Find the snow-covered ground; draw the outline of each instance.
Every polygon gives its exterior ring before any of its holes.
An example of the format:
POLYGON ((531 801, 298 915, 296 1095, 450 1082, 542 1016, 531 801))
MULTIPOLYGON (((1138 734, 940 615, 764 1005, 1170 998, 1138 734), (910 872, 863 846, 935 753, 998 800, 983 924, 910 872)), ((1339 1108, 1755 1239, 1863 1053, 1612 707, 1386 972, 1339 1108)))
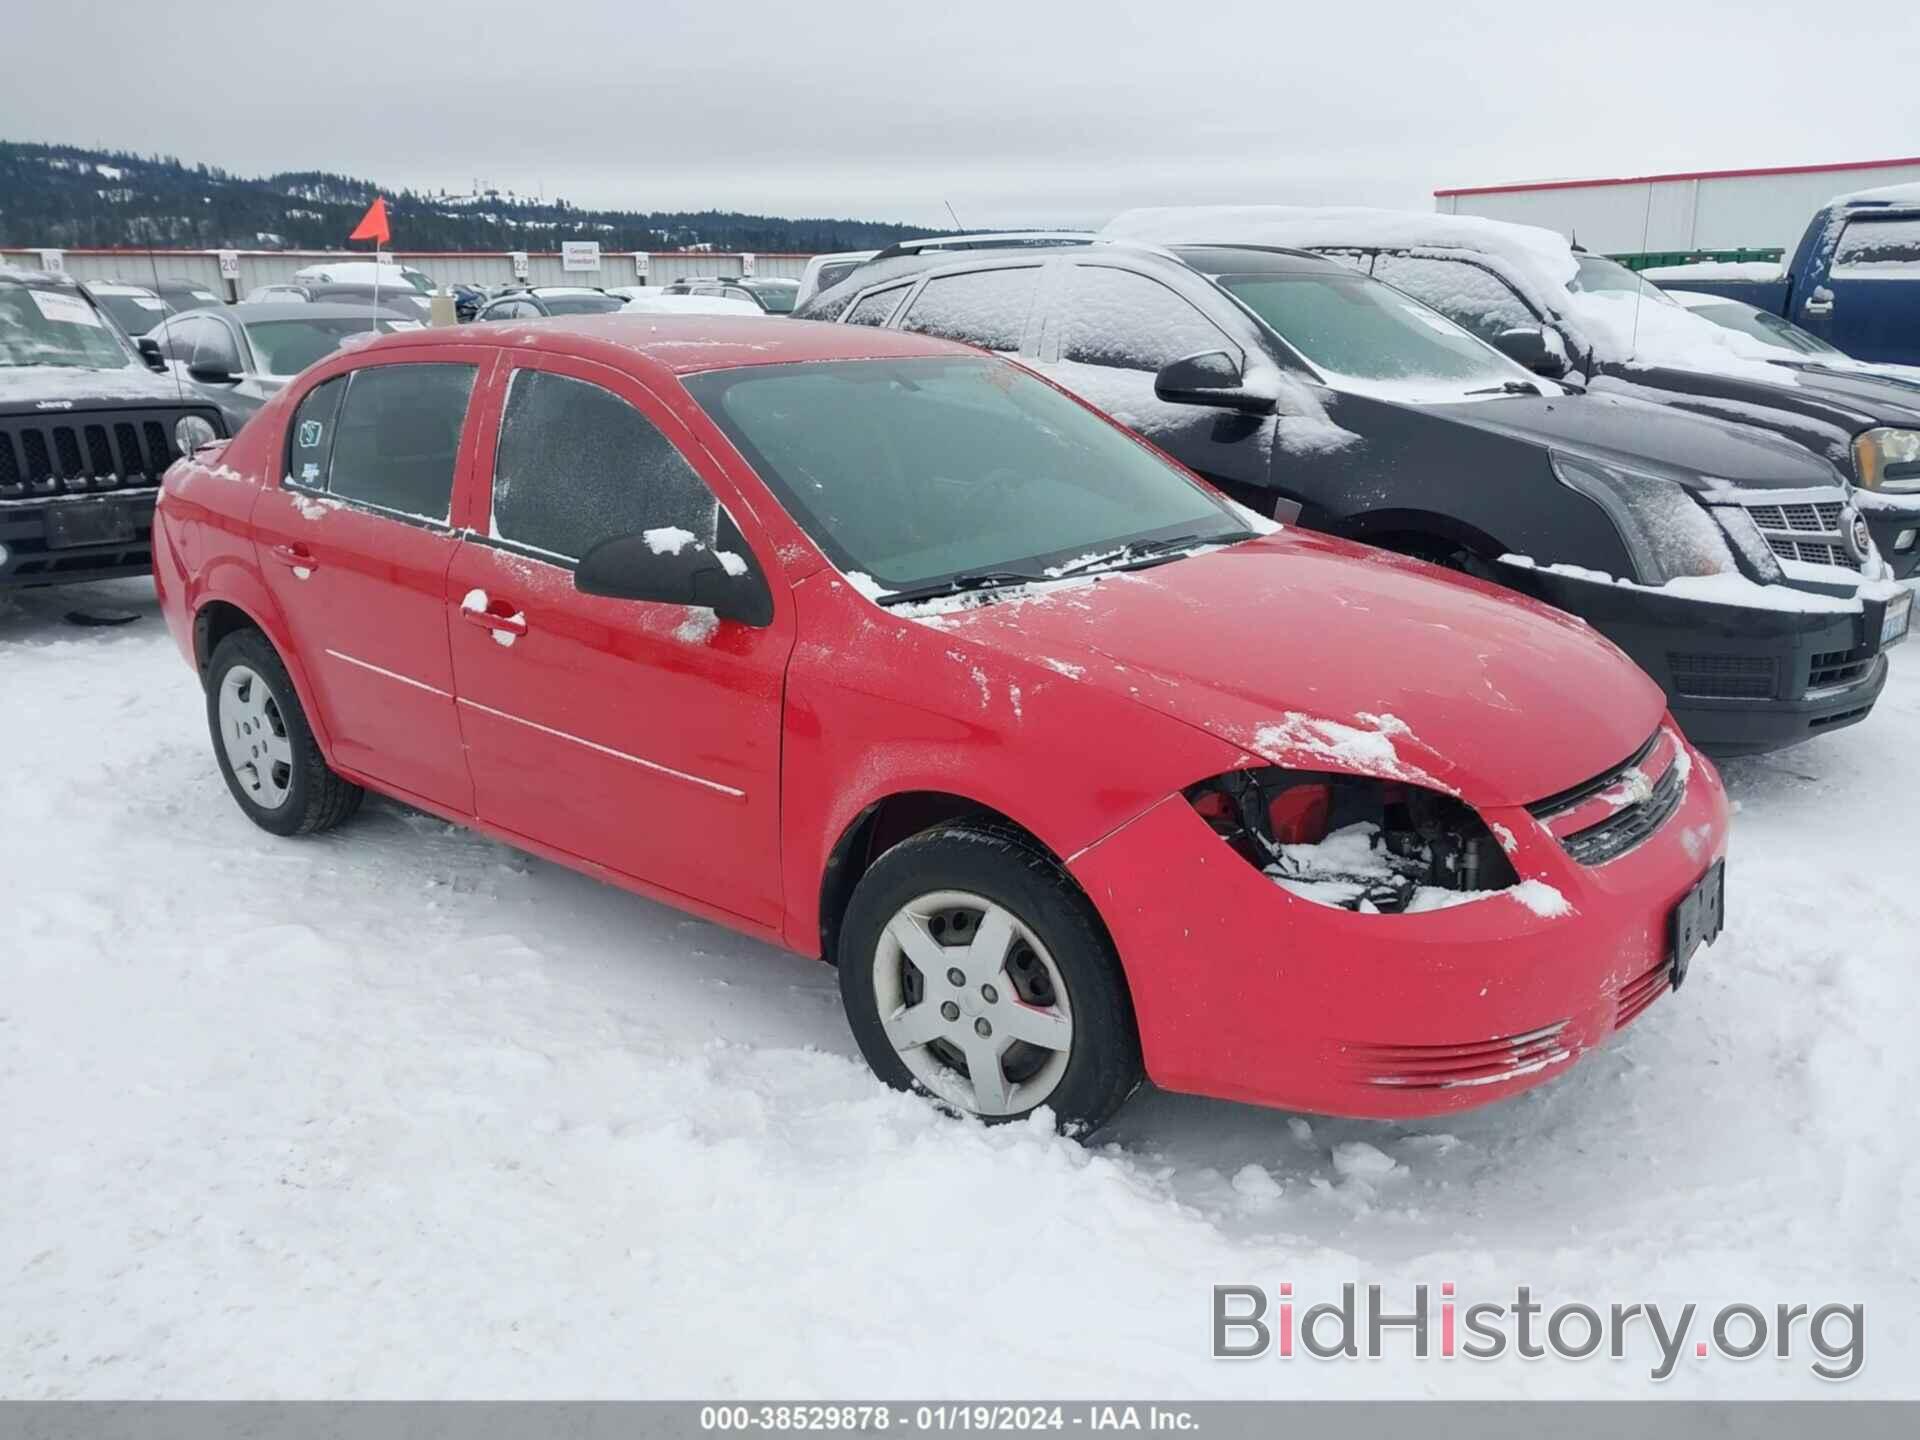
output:
POLYGON ((983 1129, 881 1089, 856 1058, 829 971, 383 802, 314 841, 277 841, 246 823, 217 779, 197 689, 138 583, 0 602, 0 1289, 0 1393, 9 1396, 1149 1396, 1482 1393, 1668 1395, 1920 1393, 1920 1171, 1913 1163, 1920 1088, 1920 892, 1913 846, 1920 800, 1920 651, 1906 655, 1869 723, 1785 754, 1726 766, 1737 815, 1726 934, 1687 983, 1566 1078, 1512 1102, 1431 1125, 1326 1121, 1166 1095, 1141 1096, 1092 1150, 1029 1128, 983 1129), (1547 1303, 1863 1302, 1867 1367, 1838 1387, 1811 1378, 1807 1360, 1686 1358, 1657 1386, 1643 1332, 1627 1360, 1414 1361, 1403 1339, 1382 1363, 1208 1359, 1210 1286, 1291 1282, 1303 1305, 1351 1281, 1378 1281, 1403 1310, 1417 1281, 1498 1302, 1526 1283, 1547 1303), (65 609, 111 601, 142 615, 119 631, 63 625, 65 609))

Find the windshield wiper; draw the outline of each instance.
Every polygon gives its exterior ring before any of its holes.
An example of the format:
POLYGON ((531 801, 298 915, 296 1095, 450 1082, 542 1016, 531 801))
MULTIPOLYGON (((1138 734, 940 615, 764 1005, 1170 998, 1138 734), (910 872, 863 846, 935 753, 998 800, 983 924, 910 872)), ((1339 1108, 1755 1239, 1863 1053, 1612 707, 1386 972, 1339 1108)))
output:
POLYGON ((876 597, 881 606, 891 606, 970 592, 1045 581, 1054 577, 1030 572, 1006 570, 961 573, 942 580, 876 597))
POLYGON ((1060 578, 1095 571, 1108 571, 1135 568, 1143 561, 1177 558, 1172 552, 1182 551, 1204 544, 1232 544, 1253 537, 1254 531, 1243 530, 1215 536, 1196 533, 1154 540, 1127 542, 1108 550, 1050 569, 1050 578, 1060 578))
POLYGON ((1535 383, 1526 381, 1508 380, 1500 383, 1499 385, 1464 391, 1467 396, 1494 394, 1524 394, 1538 396, 1543 393, 1535 383))

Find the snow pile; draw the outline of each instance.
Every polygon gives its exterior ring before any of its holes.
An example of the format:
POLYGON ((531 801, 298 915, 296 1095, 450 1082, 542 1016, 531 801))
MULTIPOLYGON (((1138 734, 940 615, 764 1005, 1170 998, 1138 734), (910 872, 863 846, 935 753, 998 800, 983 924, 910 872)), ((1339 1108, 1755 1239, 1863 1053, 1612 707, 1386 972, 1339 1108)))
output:
POLYGON ((1702 261, 1675 265, 1648 267, 1637 272, 1641 277, 1658 283, 1667 280, 1696 281, 1718 281, 1723 280, 1776 282, 1786 278, 1783 266, 1780 261, 1723 262, 1702 261))
MULTIPOLYGON (((1499 563, 1566 577, 1716 604, 1792 613, 1860 613, 1862 599, 1885 600, 1895 598, 1903 589, 1899 582, 1880 578, 1859 582, 1855 596, 1835 596, 1782 584, 1761 585, 1738 573, 1727 573, 1678 577, 1655 586, 1566 563, 1541 564, 1533 557, 1510 553, 1498 557, 1499 563)), ((1850 583, 1860 580, 1854 572, 1838 571, 1850 583)), ((1804 566, 1805 569, 1836 573, 1833 567, 1804 566)))
POLYGON ((698 538, 692 532, 678 526, 666 526, 645 530, 642 537, 650 552, 656 555, 678 555, 690 545, 698 545, 698 538))
POLYGON ((1260 725, 1246 746, 1251 752, 1274 763, 1300 768, 1326 767, 1442 788, 1419 768, 1402 760, 1395 747, 1395 739, 1411 739, 1410 727, 1392 715, 1357 714, 1358 726, 1299 712, 1286 712, 1278 722, 1260 725))

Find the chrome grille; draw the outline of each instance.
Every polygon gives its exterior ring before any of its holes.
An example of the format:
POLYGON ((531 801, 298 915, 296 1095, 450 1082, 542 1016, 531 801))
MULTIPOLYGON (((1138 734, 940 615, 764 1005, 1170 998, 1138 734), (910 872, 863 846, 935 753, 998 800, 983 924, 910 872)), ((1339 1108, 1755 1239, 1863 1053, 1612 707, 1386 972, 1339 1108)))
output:
POLYGON ((1773 553, 1780 559, 1859 570, 1862 563, 1849 552, 1840 528, 1845 505, 1840 500, 1791 502, 1767 501, 1742 502, 1748 514, 1773 553))
POLYGON ((1584 865, 1598 865, 1615 858, 1643 841, 1664 823, 1678 806, 1684 790, 1682 765, 1673 764, 1654 786, 1648 799, 1637 804, 1626 806, 1604 821, 1564 837, 1563 846, 1573 859, 1584 865))

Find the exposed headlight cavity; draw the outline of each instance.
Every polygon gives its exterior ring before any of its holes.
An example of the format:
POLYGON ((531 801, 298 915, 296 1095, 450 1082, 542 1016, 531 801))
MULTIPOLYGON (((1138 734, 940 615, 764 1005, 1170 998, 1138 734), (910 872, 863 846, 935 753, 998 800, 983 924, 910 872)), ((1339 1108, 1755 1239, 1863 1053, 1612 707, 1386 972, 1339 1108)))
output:
POLYGON ((1633 562, 1638 582, 1655 586, 1676 578, 1740 572, 1725 532, 1687 491, 1673 481, 1555 452, 1550 458, 1557 477, 1565 484, 1599 504, 1611 520, 1633 562))

